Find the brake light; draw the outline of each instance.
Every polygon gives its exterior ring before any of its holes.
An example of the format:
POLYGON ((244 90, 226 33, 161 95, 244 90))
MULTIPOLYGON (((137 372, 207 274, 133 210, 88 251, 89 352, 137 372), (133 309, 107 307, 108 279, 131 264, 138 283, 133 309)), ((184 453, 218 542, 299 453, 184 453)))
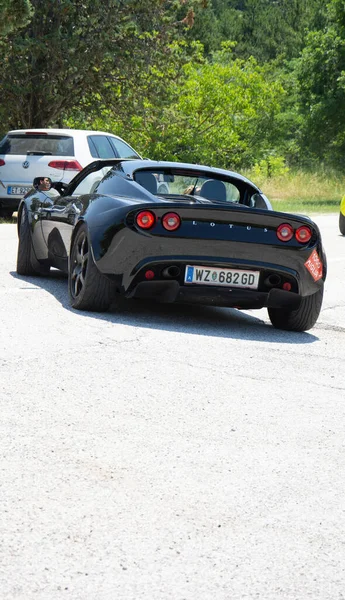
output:
POLYGON ((294 232, 293 227, 289 224, 281 224, 277 229, 276 235, 280 241, 287 242, 292 239, 294 232))
POLYGON ((309 242, 312 236, 312 230, 307 226, 301 226, 296 230, 295 235, 296 238, 299 243, 305 243, 309 242))
POLYGON ((162 217, 162 224, 165 229, 169 231, 172 231, 177 230, 181 223, 181 220, 178 214, 171 212, 166 214, 162 217))
POLYGON ((80 164, 77 160, 53 160, 48 163, 48 166, 52 168, 70 171, 80 171, 82 170, 82 166, 80 164))
POLYGON ((154 214, 150 211, 141 211, 136 217, 136 222, 139 227, 143 229, 150 229, 155 223, 156 219, 154 214))
POLYGON ((5 161, 2 159, 0 159, 0 166, 4 166, 5 165, 5 161))
POLYGON ((25 134, 27 135, 44 136, 48 134, 46 132, 36 131, 26 131, 25 134))

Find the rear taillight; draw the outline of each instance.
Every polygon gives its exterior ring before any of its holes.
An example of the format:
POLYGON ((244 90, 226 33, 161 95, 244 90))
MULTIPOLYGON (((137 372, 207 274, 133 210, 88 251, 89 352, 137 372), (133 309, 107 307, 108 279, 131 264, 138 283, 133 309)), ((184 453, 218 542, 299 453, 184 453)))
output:
POLYGON ((180 224, 181 224, 181 220, 178 214, 171 212, 166 214, 162 217, 162 224, 165 229, 169 231, 173 231, 179 228, 180 224))
POLYGON ((296 230, 295 234, 296 240, 300 243, 305 243, 309 242, 312 236, 312 230, 307 226, 301 226, 296 230))
POLYGON ((82 170, 82 166, 80 164, 77 160, 53 160, 48 163, 48 166, 52 168, 70 171, 80 171, 82 170))
POLYGON ((281 224, 277 229, 277 233, 276 231, 277 236, 280 241, 287 242, 291 240, 294 234, 294 230, 290 224, 281 224))
POLYGON ((4 166, 5 165, 5 161, 2 159, 0 159, 0 166, 4 166))
POLYGON ((155 215, 150 211, 141 211, 136 217, 136 222, 139 227, 143 229, 150 229, 155 224, 156 218, 155 220, 155 215))

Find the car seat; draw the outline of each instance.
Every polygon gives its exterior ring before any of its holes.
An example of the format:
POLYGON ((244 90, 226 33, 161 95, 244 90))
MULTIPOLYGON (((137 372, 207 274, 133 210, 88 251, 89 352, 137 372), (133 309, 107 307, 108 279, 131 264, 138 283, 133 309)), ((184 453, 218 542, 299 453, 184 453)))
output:
POLYGON ((200 189, 199 195, 205 198, 216 201, 226 202, 226 188, 223 182, 219 180, 206 180, 200 189))

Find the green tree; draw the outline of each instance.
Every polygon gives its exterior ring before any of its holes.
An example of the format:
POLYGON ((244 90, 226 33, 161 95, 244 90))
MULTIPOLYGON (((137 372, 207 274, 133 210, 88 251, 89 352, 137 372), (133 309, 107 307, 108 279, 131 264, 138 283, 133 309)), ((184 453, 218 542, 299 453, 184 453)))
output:
POLYGON ((207 53, 216 50, 219 46, 219 42, 229 40, 237 42, 235 55, 246 58, 253 55, 259 62, 265 62, 283 56, 287 59, 298 56, 305 43, 307 31, 321 24, 325 4, 324 0, 210 0, 205 11, 196 10, 194 27, 189 31, 189 37, 200 40, 204 44, 207 53))
POLYGON ((327 24, 325 28, 310 33, 300 59, 296 63, 295 73, 299 84, 299 113, 301 117, 301 148, 305 155, 312 159, 322 160, 335 165, 342 165, 345 148, 345 17, 344 2, 340 0, 331 0, 328 6, 327 24))
POLYGON ((0 37, 4 36, 14 30, 16 30, 26 25, 32 15, 32 7, 29 0, 0 0, 0 12, 1 16, 0 25, 0 37))
MULTIPOLYGON (((143 0, 61 0, 57 3, 48 3, 44 0, 32 0, 34 15, 28 26, 19 32, 13 32, 0 42, 2 60, 0 66, 0 78, 2 85, 2 103, 0 115, 7 127, 45 127, 52 124, 61 124, 64 115, 93 94, 94 99, 106 99, 108 94, 116 88, 121 95, 121 89, 130 83, 135 86, 135 78, 159 57, 169 59, 169 43, 185 25, 176 19, 176 4, 180 7, 180 0, 163 2, 159 0, 151 0, 150 4, 143 0)), ((185 14, 189 6, 184 3, 185 14)))
MULTIPOLYGON (((245 61, 233 57, 231 45, 227 44, 222 50, 214 54, 211 61, 203 61, 200 46, 195 49, 194 59, 184 65, 182 75, 177 62, 165 76, 166 102, 162 103, 161 96, 153 96, 142 89, 136 100, 138 108, 127 113, 107 108, 101 115, 91 120, 90 125, 115 131, 123 135, 147 157, 196 162, 231 168, 241 168, 248 167, 270 155, 274 149, 276 119, 284 92, 282 86, 273 79, 272 73, 268 68, 259 66, 253 57, 245 61)), ((160 76, 156 73, 157 83, 160 76)))

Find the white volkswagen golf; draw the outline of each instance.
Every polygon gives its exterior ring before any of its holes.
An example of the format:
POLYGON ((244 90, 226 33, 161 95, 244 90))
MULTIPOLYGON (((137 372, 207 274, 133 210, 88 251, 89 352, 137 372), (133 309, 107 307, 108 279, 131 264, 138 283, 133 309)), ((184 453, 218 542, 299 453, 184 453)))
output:
POLYGON ((49 177, 53 180, 67 183, 85 166, 98 158, 141 158, 141 156, 122 139, 114 134, 98 131, 63 129, 10 130, 0 143, 0 217, 10 217, 17 208, 20 200, 32 187, 34 177, 49 177))

